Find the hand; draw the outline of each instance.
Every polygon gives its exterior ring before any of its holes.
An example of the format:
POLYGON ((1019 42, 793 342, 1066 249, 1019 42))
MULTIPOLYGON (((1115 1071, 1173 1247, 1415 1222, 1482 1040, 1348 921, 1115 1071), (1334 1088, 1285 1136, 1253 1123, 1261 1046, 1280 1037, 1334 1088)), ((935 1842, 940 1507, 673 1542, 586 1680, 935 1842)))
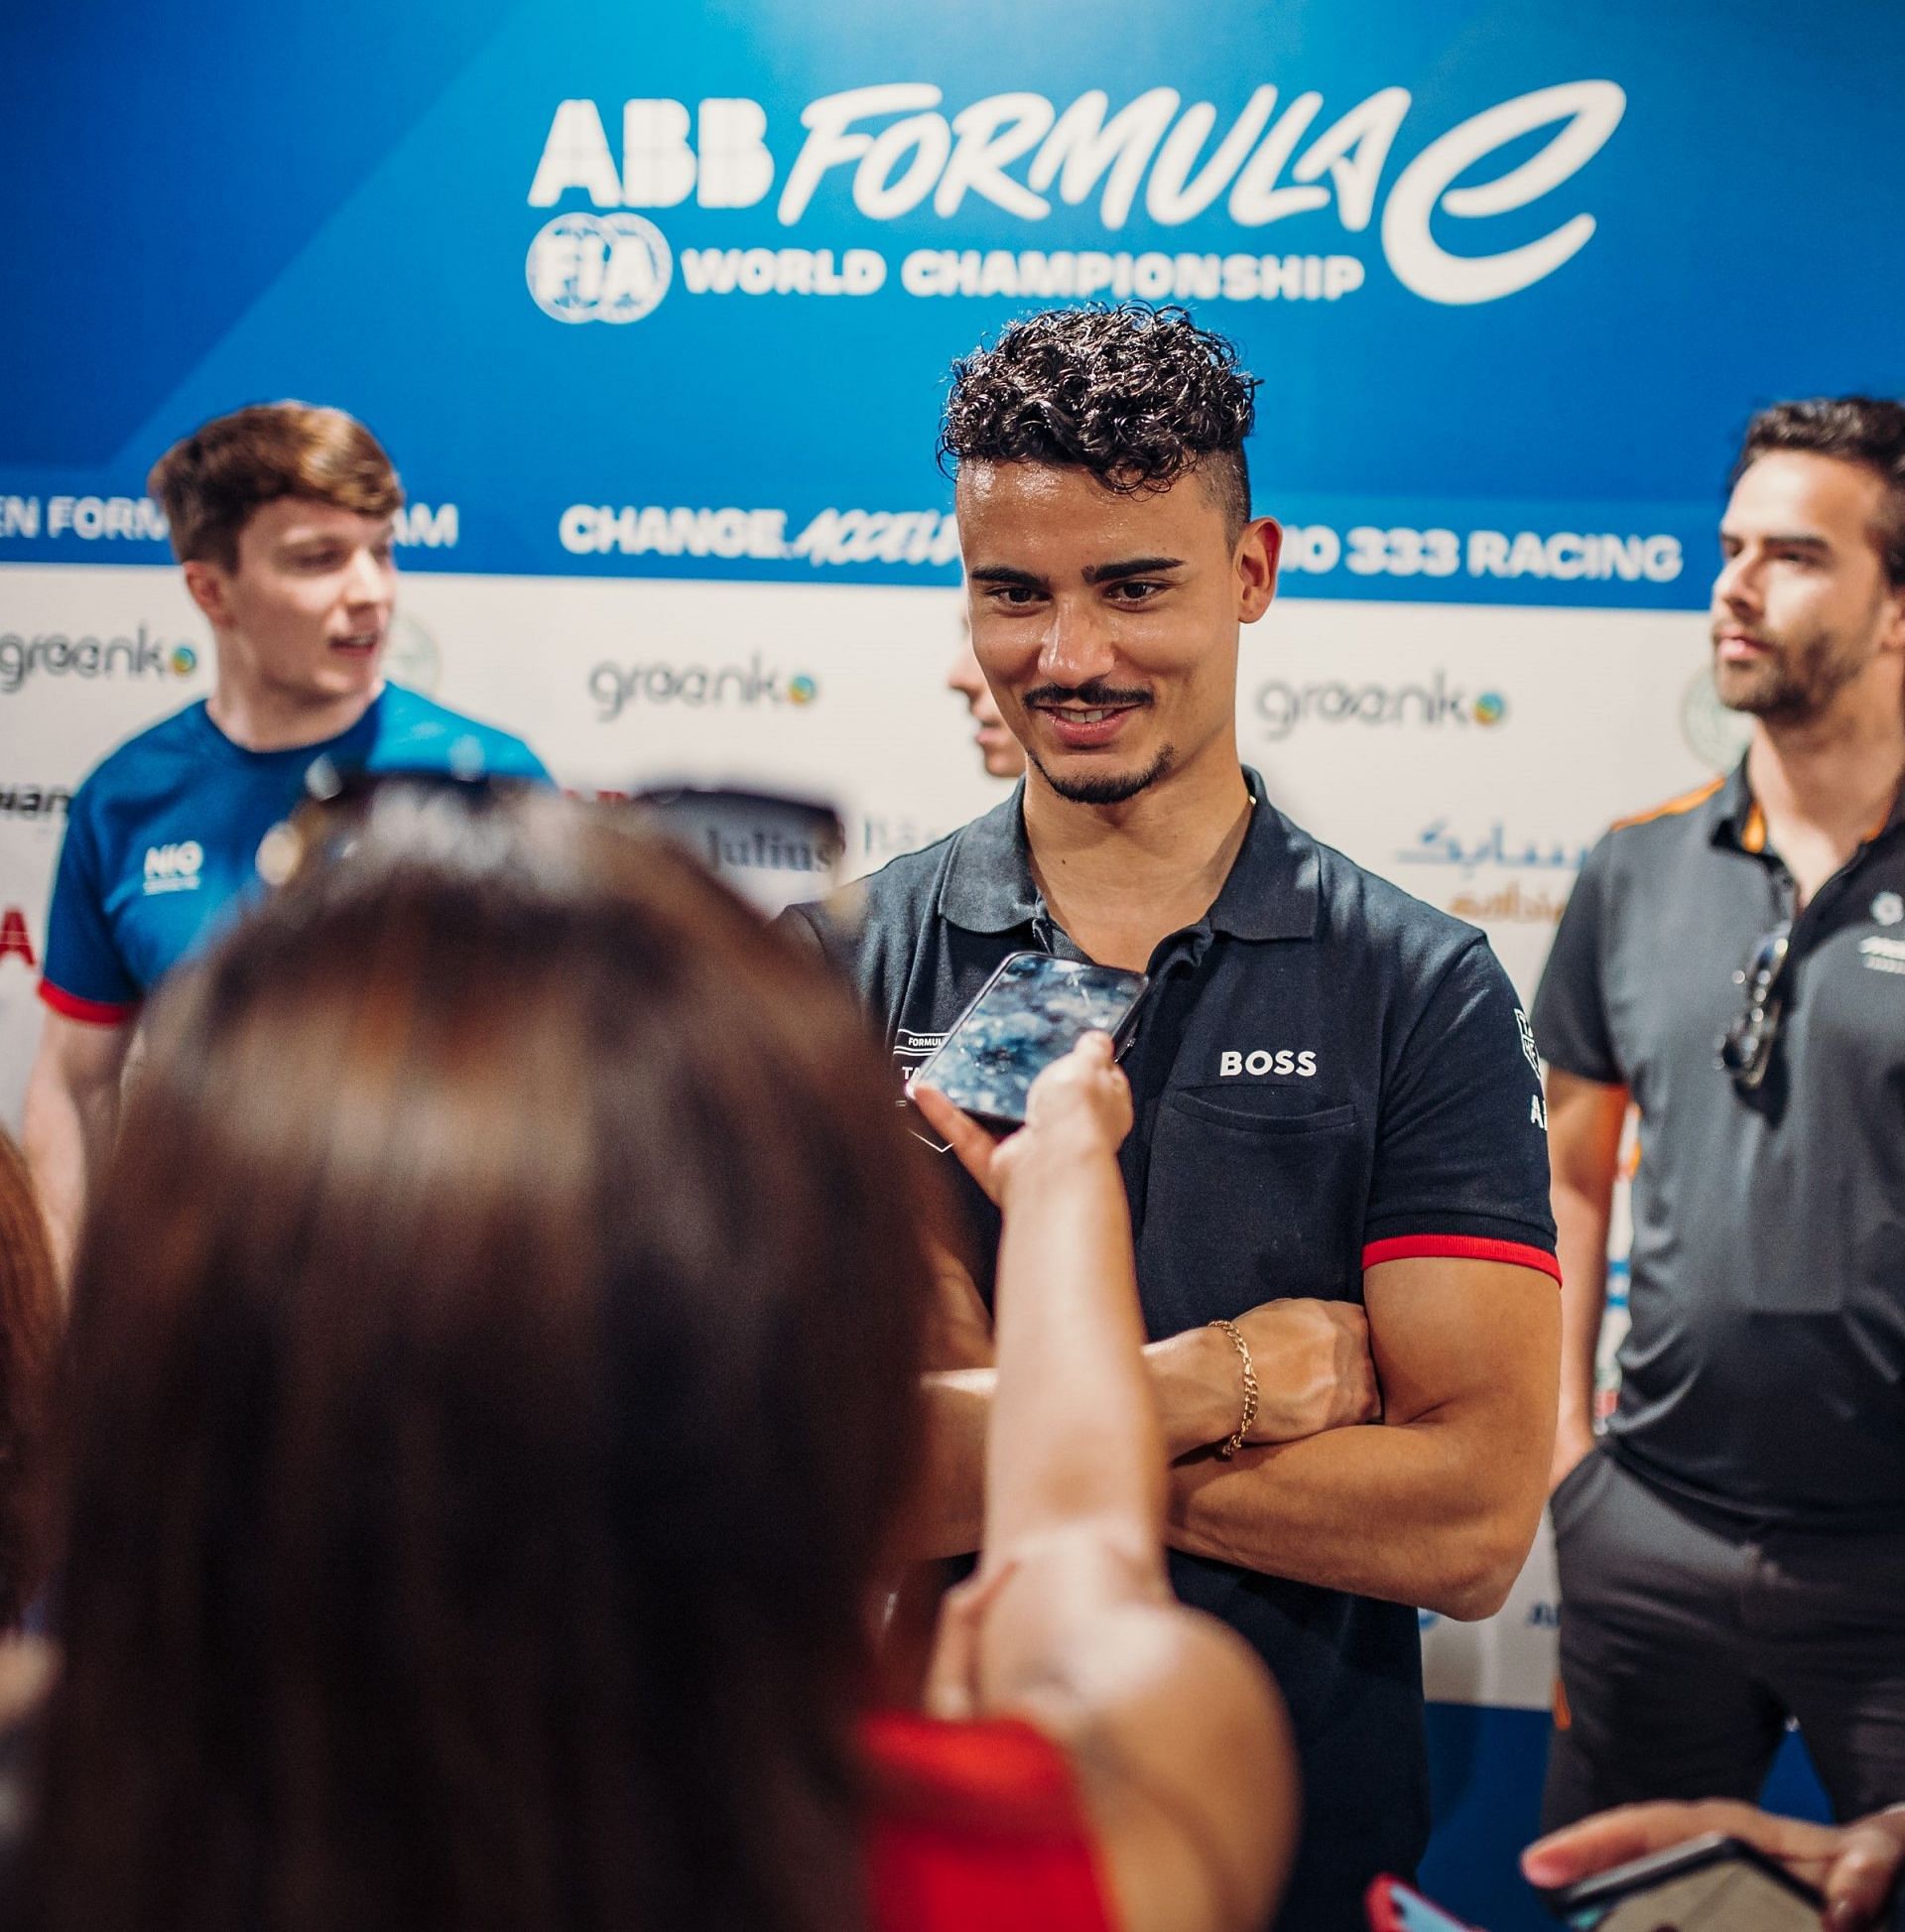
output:
POLYGON ((1564 1421, 1558 1426, 1551 1467, 1548 1488, 1551 1495, 1596 1445, 1596 1438, 1590 1424, 1564 1421))
POLYGON ((970 1722, 978 1713, 979 1645, 986 1614, 1019 1566, 1010 1558, 992 1567, 982 1564, 979 1571, 944 1595, 921 1704, 928 1715, 949 1722, 970 1722))
POLYGON ((1838 1932, 1874 1924, 1884 1909, 1905 1859, 1905 1807, 1875 1814, 1842 1827, 1828 1827, 1775 1817, 1737 1801, 1712 1800, 1695 1803, 1647 1803, 1604 1812, 1537 1842, 1522 1854, 1522 1869, 1530 1882, 1545 1889, 1558 1887, 1711 1832, 1736 1837, 1778 1860, 1790 1872, 1821 1889, 1827 1899, 1823 1923, 1838 1932))
POLYGON ((1024 1126, 1000 1140, 930 1086, 912 1086, 908 1094, 928 1123, 948 1141, 961 1163, 996 1204, 1012 1176, 1048 1155, 1070 1157, 1096 1152, 1113 1154, 1131 1128, 1133 1113, 1128 1084, 1115 1064, 1113 1044, 1108 1034, 1087 1032, 1069 1053, 1045 1069, 1031 1085, 1024 1126))
POLYGON ((1261 1304, 1235 1319, 1250 1352, 1259 1387, 1259 1409, 1246 1441, 1263 1444, 1293 1441, 1338 1427, 1380 1421, 1381 1397, 1369 1349, 1366 1317, 1361 1307, 1353 1303, 1295 1298, 1261 1304))

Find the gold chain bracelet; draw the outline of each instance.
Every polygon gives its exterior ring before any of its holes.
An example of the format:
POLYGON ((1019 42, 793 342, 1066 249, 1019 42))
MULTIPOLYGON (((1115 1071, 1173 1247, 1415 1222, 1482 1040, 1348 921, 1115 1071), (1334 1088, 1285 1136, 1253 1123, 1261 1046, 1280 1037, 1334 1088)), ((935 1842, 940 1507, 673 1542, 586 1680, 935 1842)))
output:
POLYGON ((1225 1460, 1232 1458, 1245 1445, 1248 1434, 1256 1418, 1259 1402, 1259 1387, 1248 1346, 1235 1323, 1227 1319, 1217 1319, 1206 1324, 1225 1333, 1240 1357, 1242 1375, 1243 1403, 1241 1418, 1234 1434, 1218 1447, 1218 1455, 1225 1460))

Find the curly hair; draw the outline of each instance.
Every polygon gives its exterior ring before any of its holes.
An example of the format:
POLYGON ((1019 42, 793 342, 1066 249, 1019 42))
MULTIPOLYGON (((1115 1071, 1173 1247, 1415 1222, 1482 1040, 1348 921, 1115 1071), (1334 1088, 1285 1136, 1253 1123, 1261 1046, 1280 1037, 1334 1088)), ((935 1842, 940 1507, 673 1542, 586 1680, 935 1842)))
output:
POLYGON ((1010 324, 994 342, 955 362, 939 443, 940 465, 950 471, 971 461, 1022 462, 1084 468, 1108 489, 1123 494, 1164 491, 1188 472, 1200 472, 1218 503, 1233 538, 1250 517, 1249 481, 1243 445, 1254 424, 1256 379, 1240 369, 1234 344, 1197 325, 1183 308, 1127 304, 1051 310, 1010 324))
POLYGON ((1734 483, 1759 456, 1781 451, 1814 453, 1861 465, 1877 474, 1886 486, 1882 520, 1875 534, 1888 582, 1895 588, 1905 588, 1905 403, 1865 395, 1781 402, 1758 412, 1749 422, 1731 479, 1734 483))

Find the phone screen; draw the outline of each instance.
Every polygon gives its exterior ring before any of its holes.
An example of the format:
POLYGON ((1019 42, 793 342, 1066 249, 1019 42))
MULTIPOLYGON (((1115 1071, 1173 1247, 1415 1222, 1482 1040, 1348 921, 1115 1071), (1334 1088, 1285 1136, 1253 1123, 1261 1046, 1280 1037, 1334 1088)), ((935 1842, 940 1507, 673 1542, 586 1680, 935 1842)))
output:
POLYGON ((1564 1924, 1581 1932, 1819 1932, 1822 1904, 1818 1894, 1740 1843, 1710 1839, 1686 1845, 1586 1881, 1550 1902, 1564 1924))
POLYGON ((1022 1122, 1029 1091, 1039 1072, 1069 1051, 1085 1032, 1099 1029, 1116 1037, 1129 1018, 1147 982, 1144 974, 1026 951, 1010 956, 945 1040, 914 1076, 915 1083, 933 1086, 968 1113, 995 1121, 1022 1122))

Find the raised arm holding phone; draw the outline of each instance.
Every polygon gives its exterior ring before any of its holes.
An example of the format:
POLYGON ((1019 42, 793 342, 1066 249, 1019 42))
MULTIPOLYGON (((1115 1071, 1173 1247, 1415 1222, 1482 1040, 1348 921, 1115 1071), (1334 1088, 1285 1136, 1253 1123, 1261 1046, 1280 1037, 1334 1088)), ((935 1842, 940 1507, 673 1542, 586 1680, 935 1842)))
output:
POLYGON ((1019 1711, 1067 1745, 1098 1833, 1123 1925, 1261 1926, 1293 1853, 1296 1793, 1282 1708, 1251 1649, 1216 1619, 1182 1607, 1172 1594, 1164 1562, 1165 1466, 1156 1406, 1140 1357, 1143 1330, 1115 1152, 1131 1126, 1131 1096, 1106 1035, 1094 1032, 1034 1082, 1025 1126, 999 1142, 935 1090, 917 1089, 918 1105, 1004 1214, 997 1286, 997 1378, 990 1413, 981 1564, 975 1577, 951 1599, 929 1685, 929 1705, 942 1717, 1019 1711))

